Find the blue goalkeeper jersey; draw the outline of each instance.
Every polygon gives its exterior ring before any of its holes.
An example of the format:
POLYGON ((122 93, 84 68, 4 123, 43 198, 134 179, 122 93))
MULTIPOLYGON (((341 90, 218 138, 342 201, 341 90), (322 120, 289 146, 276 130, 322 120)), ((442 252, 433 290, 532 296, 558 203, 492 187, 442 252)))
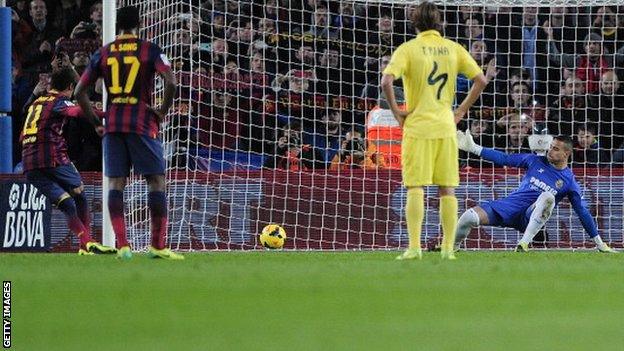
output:
POLYGON ((507 154, 493 149, 483 148, 481 157, 499 166, 509 166, 527 169, 527 171, 518 188, 505 198, 489 202, 490 207, 502 218, 505 223, 512 223, 522 213, 526 212, 529 207, 533 205, 542 192, 549 192, 555 195, 556 205, 567 196, 574 210, 579 216, 584 228, 592 238, 598 234, 596 225, 582 198, 580 186, 570 168, 557 169, 550 164, 545 156, 540 156, 533 154, 507 154))

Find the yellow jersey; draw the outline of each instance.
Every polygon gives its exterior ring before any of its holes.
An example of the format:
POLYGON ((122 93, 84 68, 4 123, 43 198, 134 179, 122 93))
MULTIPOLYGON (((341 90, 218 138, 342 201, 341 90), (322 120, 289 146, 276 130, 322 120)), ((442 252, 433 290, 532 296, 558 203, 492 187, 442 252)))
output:
POLYGON ((393 54, 390 62, 383 73, 394 75, 395 79, 402 78, 407 110, 414 110, 406 119, 403 128, 403 136, 430 139, 455 137, 456 129, 452 107, 456 92, 456 82, 458 74, 462 74, 471 80, 482 71, 480 67, 465 49, 457 43, 442 37, 437 30, 429 30, 419 33, 417 37, 399 46, 393 54))

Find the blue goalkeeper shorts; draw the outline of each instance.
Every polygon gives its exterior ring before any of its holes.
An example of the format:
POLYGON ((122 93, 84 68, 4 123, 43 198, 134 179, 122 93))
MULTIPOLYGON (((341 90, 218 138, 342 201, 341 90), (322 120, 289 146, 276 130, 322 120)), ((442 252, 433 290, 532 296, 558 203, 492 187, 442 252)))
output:
POLYGON ((521 232, 525 231, 535 206, 531 205, 523 211, 519 211, 511 215, 505 216, 496 211, 496 208, 501 205, 501 200, 496 200, 478 204, 486 213, 488 217, 489 225, 490 226, 509 228, 513 228, 521 232))

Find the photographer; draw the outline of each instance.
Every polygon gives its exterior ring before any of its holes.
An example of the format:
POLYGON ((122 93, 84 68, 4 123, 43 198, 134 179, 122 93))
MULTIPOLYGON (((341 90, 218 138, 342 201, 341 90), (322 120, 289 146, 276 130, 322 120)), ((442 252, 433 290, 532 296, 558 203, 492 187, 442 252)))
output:
POLYGON ((82 21, 74 27, 70 35, 70 39, 101 39, 101 28, 97 23, 93 22, 88 22, 82 21))
POLYGON ((345 138, 341 145, 341 149, 333 158, 328 170, 366 169, 376 169, 385 168, 385 161, 382 156, 377 153, 375 148, 372 144, 368 144, 362 136, 360 132, 354 130, 346 134, 345 138))
POLYGON ((306 144, 302 144, 298 135, 293 129, 287 129, 275 144, 275 150, 273 154, 265 159, 264 168, 273 169, 279 169, 295 171, 319 169, 323 169, 322 156, 318 151, 310 145, 306 144))

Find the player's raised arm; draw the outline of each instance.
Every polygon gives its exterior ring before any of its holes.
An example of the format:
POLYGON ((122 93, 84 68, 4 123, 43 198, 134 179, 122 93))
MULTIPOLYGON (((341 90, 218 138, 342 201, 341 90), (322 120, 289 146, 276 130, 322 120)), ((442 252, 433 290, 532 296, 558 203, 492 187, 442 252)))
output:
POLYGON ((498 166, 508 166, 526 168, 529 166, 529 160, 536 156, 532 154, 507 154, 494 149, 482 147, 475 142, 469 130, 465 132, 457 131, 458 148, 461 150, 478 155, 484 159, 492 162, 498 166))
POLYGON ((568 194, 568 198, 575 212, 578 216, 584 229, 595 243, 599 251, 609 253, 617 253, 605 243, 604 243, 599 234, 597 226, 588 209, 587 205, 580 195, 580 189, 577 183, 575 184, 573 189, 568 194))

